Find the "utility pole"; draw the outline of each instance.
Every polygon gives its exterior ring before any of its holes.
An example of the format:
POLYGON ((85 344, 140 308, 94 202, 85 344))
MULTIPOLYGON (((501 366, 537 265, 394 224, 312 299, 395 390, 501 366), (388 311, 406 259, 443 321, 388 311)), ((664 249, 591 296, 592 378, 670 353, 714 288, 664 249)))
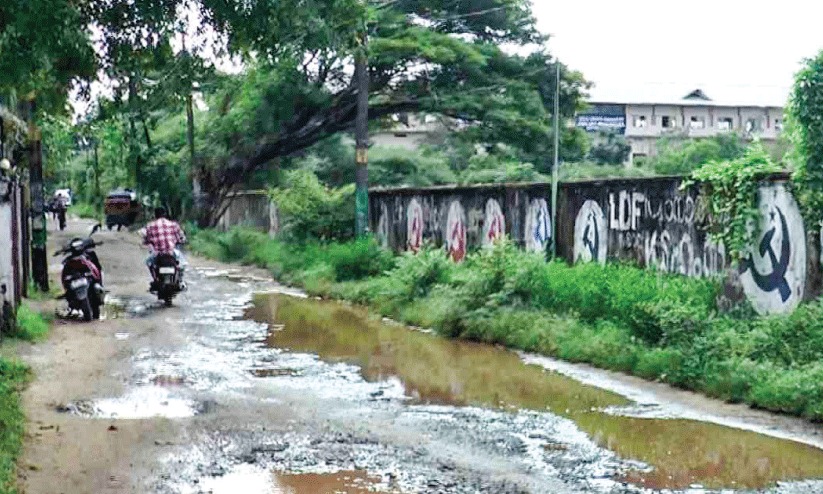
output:
POLYGON ((560 130, 559 119, 559 101, 560 93, 559 89, 560 83, 560 66, 559 61, 555 60, 556 69, 554 103, 553 113, 554 123, 554 151, 552 171, 552 197, 551 206, 552 222, 551 251, 552 259, 555 259, 557 255, 557 222, 558 184, 559 144, 559 134, 560 130))
POLYGON ((100 173, 98 153, 98 142, 96 138, 92 138, 93 147, 94 151, 94 163, 93 167, 94 173, 94 185, 95 201, 101 201, 102 199, 100 187, 100 173))
POLYGON ((32 224, 31 249, 32 257, 32 270, 34 282, 42 292, 49 292, 48 265, 46 250, 47 238, 43 176, 42 146, 40 129, 35 125, 36 107, 35 98, 32 94, 29 101, 29 138, 31 142, 29 163, 30 169, 30 184, 32 224))
POLYGON ((355 126, 356 142, 356 173, 355 177, 356 187, 355 231, 357 238, 365 235, 368 229, 369 208, 368 187, 368 148, 369 140, 368 123, 369 89, 370 83, 368 69, 368 40, 367 29, 365 24, 363 30, 359 35, 359 48, 355 56, 355 83, 357 87, 357 109, 355 126))
POLYGON ((182 33, 182 54, 187 65, 185 69, 186 93, 187 136, 187 142, 190 160, 190 168, 192 183, 192 191, 193 207, 199 217, 203 217, 200 213, 204 206, 204 199, 200 181, 202 177, 198 166, 195 159, 194 123, 193 104, 193 86, 192 82, 189 78, 191 74, 190 56, 186 45, 186 30, 184 29, 182 33))

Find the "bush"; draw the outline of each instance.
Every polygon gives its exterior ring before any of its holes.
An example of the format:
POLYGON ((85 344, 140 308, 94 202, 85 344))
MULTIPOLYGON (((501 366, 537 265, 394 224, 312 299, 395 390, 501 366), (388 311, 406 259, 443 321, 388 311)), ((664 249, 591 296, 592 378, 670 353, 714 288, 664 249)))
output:
POLYGON ((658 155, 648 159, 647 165, 653 168, 657 174, 666 175, 687 175, 703 165, 712 161, 721 161, 737 159, 745 154, 747 143, 742 137, 736 134, 722 134, 704 139, 692 139, 677 137, 660 140, 658 155))
POLYGON ((589 153, 589 159, 600 165, 620 165, 625 163, 629 158, 631 154, 631 146, 626 140, 624 136, 615 132, 601 132, 597 143, 593 145, 589 153))
POLYGON ((354 186, 352 185, 336 189, 327 187, 321 183, 315 174, 309 170, 299 169, 287 173, 283 185, 274 189, 271 193, 280 214, 282 225, 282 234, 285 238, 301 242, 312 240, 347 240, 354 236, 353 226, 355 221, 354 186))
POLYGON ((327 262, 333 267, 336 281, 360 280, 367 277, 380 275, 394 266, 394 259, 392 254, 384 249, 372 238, 366 238, 343 244, 330 244, 326 251, 327 262))

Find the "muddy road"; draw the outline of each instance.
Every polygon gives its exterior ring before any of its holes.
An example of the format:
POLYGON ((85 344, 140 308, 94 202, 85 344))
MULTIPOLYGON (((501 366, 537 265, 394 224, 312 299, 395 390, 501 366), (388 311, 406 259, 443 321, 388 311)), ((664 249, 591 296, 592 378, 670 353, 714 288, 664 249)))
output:
MULTIPOLYGON (((631 378, 483 345, 451 341, 374 318, 361 309, 307 299, 274 283, 262 272, 190 258, 189 292, 165 309, 146 292, 148 281, 137 236, 124 232, 101 232, 99 251, 111 297, 102 321, 87 324, 59 318, 50 341, 19 350, 37 376, 24 399, 30 421, 20 471, 21 488, 25 493, 141 493, 553 493, 730 492, 823 493, 823 441, 819 426, 716 402, 631 378)), ((50 233, 54 243, 88 231, 89 222, 72 221, 68 233, 50 233)))

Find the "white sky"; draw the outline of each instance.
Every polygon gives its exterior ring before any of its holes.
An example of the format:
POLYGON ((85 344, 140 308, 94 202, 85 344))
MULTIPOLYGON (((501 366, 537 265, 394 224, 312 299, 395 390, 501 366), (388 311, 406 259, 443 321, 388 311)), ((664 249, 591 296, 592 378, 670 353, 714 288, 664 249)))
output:
POLYGON ((823 49, 823 4, 814 0, 784 0, 768 2, 753 0, 691 0, 687 2, 674 2, 670 0, 532 0, 540 31, 554 35, 549 42, 549 50, 571 68, 581 71, 587 79, 595 83, 592 96, 636 91, 638 87, 672 89, 674 97, 682 97, 683 88, 704 88, 711 98, 713 87, 726 91, 745 90, 756 98, 785 99, 800 62, 823 49))

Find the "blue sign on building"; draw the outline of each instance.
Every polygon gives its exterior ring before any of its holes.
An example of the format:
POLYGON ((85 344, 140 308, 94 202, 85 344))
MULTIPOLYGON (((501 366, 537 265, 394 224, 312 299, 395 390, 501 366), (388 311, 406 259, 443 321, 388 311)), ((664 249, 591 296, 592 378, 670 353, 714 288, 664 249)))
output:
POLYGON ((576 119, 576 127, 581 128, 589 132, 609 131, 621 134, 625 134, 626 124, 625 105, 593 105, 592 107, 579 114, 576 119))

